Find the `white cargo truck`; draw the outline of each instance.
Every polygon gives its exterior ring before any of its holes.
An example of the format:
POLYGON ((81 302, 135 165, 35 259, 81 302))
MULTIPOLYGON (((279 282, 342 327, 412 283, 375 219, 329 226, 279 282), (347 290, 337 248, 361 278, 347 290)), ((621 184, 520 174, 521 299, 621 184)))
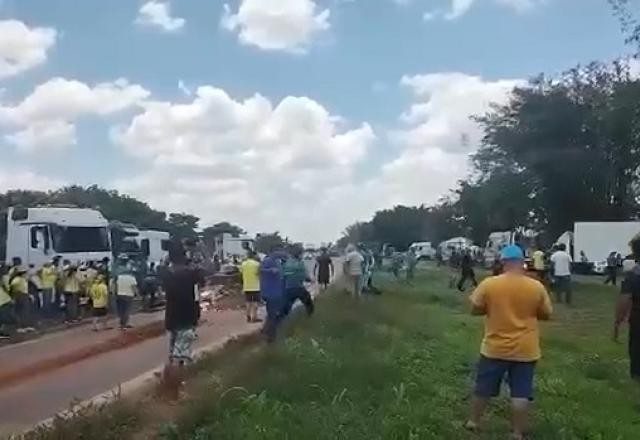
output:
MULTIPOLYGON (((568 250, 572 249, 574 262, 581 262, 581 255, 584 255, 588 262, 593 264, 593 270, 597 273, 604 273, 606 269, 606 262, 608 255, 612 252, 620 253, 623 258, 630 254, 629 242, 636 234, 640 233, 640 221, 629 221, 625 222, 576 222, 574 226, 572 246, 568 247, 568 250)), ((564 233, 565 241, 568 234, 564 233)))
POLYGON ((413 251, 414 254, 418 260, 431 260, 435 258, 436 254, 436 249, 432 246, 431 242, 415 242, 410 245, 409 249, 413 251))
POLYGON ((146 258, 149 263, 158 263, 166 259, 168 255, 169 244, 170 236, 169 232, 156 230, 139 230, 138 236, 136 238, 142 253, 146 258))
POLYGON ((73 207, 43 206, 42 207, 24 208, 15 207, 8 208, 7 218, 6 260, 10 262, 14 257, 19 257, 25 266, 32 264, 37 267, 57 256, 64 260, 68 260, 75 263, 93 261, 100 261, 106 258, 111 258, 111 249, 108 222, 98 210, 73 207))

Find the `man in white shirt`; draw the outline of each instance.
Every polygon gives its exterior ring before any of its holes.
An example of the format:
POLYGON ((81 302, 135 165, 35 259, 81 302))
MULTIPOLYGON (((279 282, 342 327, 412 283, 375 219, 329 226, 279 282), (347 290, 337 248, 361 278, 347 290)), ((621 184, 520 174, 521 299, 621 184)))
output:
POLYGON ((348 289, 355 297, 359 297, 361 295, 363 287, 363 270, 364 258, 353 244, 349 244, 346 249, 347 254, 346 254, 344 266, 345 266, 345 275, 348 282, 348 289))
POLYGON ((552 271, 554 279, 554 289, 557 301, 561 303, 571 304, 572 297, 571 278, 571 270, 572 258, 566 251, 566 244, 560 244, 557 251, 553 253, 550 260, 552 265, 552 271))
POLYGON ((135 277, 129 272, 125 272, 118 274, 115 282, 116 286, 116 306, 120 324, 120 329, 125 330, 132 327, 129 323, 131 306, 134 298, 138 290, 137 281, 135 277))

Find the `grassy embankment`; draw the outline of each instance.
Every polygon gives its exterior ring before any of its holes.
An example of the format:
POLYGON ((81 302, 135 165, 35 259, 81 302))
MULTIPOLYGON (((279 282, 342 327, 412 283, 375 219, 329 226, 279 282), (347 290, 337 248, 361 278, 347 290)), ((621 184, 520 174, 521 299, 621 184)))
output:
MULTIPOLYGON (((379 277, 386 294, 357 302, 337 292, 319 299, 317 315, 311 321, 301 315, 294 317, 284 329, 287 339, 270 348, 256 343, 241 342, 198 364, 188 386, 189 398, 179 406, 164 405, 149 397, 135 405, 123 400, 99 413, 60 424, 56 430, 40 434, 33 439, 141 439, 145 438, 180 439, 350 439, 462 439, 471 437, 460 426, 465 417, 482 325, 481 320, 467 315, 463 296, 447 288, 446 275, 431 268, 419 272, 414 286, 394 283, 384 276, 379 277)), ((543 358, 538 371, 534 439, 636 439, 640 434, 640 413, 634 403, 634 390, 628 379, 624 345, 610 342, 610 324, 615 291, 592 282, 576 288, 576 305, 571 310, 559 305, 553 322, 544 325, 543 358)), ((508 401, 503 397, 494 404, 479 439, 503 438, 508 431, 508 401)))

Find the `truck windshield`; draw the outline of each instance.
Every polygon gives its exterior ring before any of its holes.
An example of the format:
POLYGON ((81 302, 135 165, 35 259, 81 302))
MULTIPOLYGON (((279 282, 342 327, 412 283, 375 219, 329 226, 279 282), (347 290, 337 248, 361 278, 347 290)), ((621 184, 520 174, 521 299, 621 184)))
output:
POLYGON ((54 251, 60 253, 83 252, 105 252, 110 251, 107 228, 105 227, 83 227, 52 225, 51 230, 54 251))

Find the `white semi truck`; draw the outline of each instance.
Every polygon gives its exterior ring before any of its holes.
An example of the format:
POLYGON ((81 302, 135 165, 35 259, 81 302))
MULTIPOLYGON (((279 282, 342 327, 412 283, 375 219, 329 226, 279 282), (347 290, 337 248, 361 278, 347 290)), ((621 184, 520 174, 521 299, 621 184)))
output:
POLYGON ((142 253, 146 258, 148 262, 158 263, 166 259, 168 255, 169 244, 170 236, 169 232, 156 230, 139 230, 136 240, 140 247, 142 253))
POLYGON ((74 262, 99 261, 112 256, 108 222, 98 210, 73 207, 43 206, 42 207, 24 208, 14 207, 8 208, 7 219, 6 258, 9 263, 14 257, 19 257, 26 266, 32 264, 37 267, 57 256, 64 260, 74 262))
POLYGON ((564 243, 572 255, 574 262, 578 263, 584 259, 588 262, 593 264, 593 270, 597 273, 604 273, 606 269, 606 262, 608 255, 612 252, 620 253, 624 259, 630 252, 629 243, 632 238, 640 232, 640 221, 630 221, 626 222, 574 222, 574 230, 566 232, 559 237, 555 244, 564 243))

